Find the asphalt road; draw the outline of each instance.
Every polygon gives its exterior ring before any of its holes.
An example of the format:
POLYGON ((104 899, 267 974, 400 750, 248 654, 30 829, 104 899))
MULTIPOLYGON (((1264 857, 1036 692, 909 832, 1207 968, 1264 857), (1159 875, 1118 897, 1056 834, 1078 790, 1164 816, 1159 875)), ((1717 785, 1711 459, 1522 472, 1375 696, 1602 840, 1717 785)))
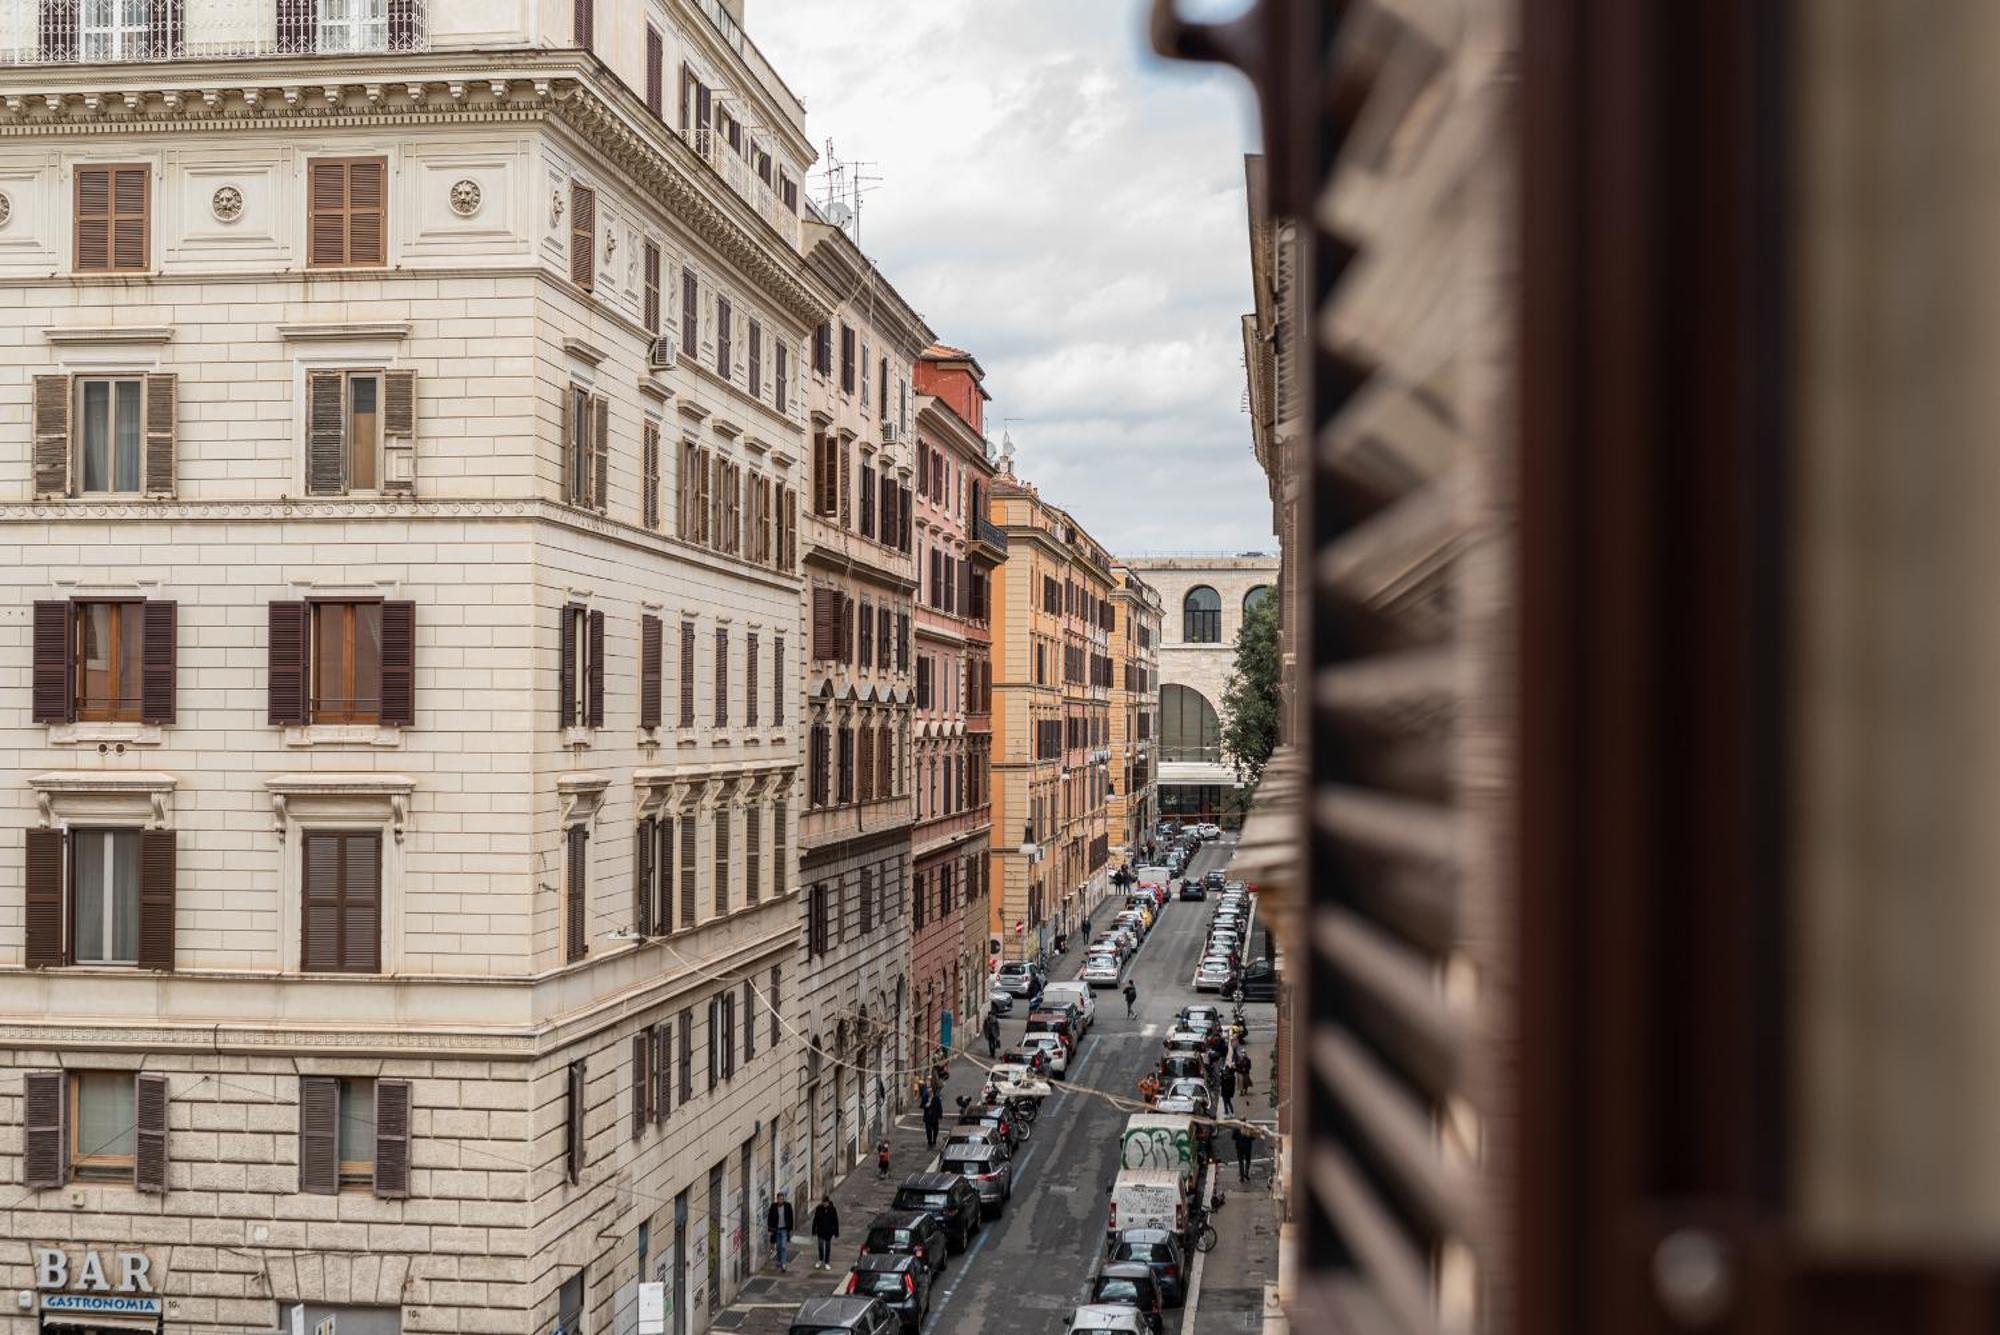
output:
MULTIPOLYGON (((933 1304, 928 1330, 963 1335, 1005 1335, 1064 1330, 1069 1312, 1086 1298, 1090 1278, 1102 1253, 1107 1210, 1106 1193, 1115 1174, 1117 1138, 1129 1113, 1105 1101, 1065 1091, 1065 1085, 1136 1097, 1137 1080, 1158 1060, 1161 1039, 1177 1009, 1197 998, 1189 983, 1209 915, 1203 902, 1173 900, 1126 971, 1139 990, 1137 1017, 1126 1020, 1123 996, 1114 989, 1099 990, 1096 1024, 1080 1049, 1080 1059, 1040 1115, 1018 1168, 1014 1197, 1005 1214, 982 1232, 970 1256, 955 1259, 933 1304)), ((1227 864, 1234 842, 1212 841, 1201 849, 1192 866, 1196 874, 1227 864)), ((1051 974, 1056 979, 1072 978, 1082 963, 1082 948, 1074 944, 1051 974)), ((1024 1008, 1016 1006, 1017 1019, 1003 1023, 1003 1046, 1014 1044, 1024 1029, 1024 1008)), ((1181 1311, 1169 1308, 1165 1327, 1170 1335, 1181 1330, 1181 1311)), ((1100 926, 1109 919, 1108 905, 1097 913, 1100 926)))

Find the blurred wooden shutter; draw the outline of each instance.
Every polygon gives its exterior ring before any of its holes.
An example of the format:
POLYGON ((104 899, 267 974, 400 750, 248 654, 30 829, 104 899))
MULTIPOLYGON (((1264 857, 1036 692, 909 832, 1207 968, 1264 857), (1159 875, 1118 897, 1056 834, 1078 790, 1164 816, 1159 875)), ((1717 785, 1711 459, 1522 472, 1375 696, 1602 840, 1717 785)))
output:
POLYGON ((639 696, 639 727, 656 728, 661 725, 663 704, 663 622, 657 615, 645 614, 640 619, 641 638, 639 696))
POLYGON ((587 707, 588 713, 587 726, 600 727, 604 726, 605 707, 605 613, 601 610, 591 610, 587 616, 588 637, 587 707))
POLYGON ((656 846, 655 857, 658 891, 654 919, 659 934, 668 935, 674 931, 675 871, 675 825, 672 816, 662 815, 656 820, 655 833, 656 846))
POLYGON ((394 492, 409 492, 415 489, 415 392, 416 372, 412 370, 389 370, 384 377, 384 458, 381 481, 382 490, 394 492))
POLYGON ((586 1112, 586 1063, 580 1059, 569 1063, 566 1071, 565 1170, 567 1179, 572 1183, 579 1183, 586 1156, 585 1120, 586 1112))
POLYGON ((336 1195, 339 1188, 338 1136, 340 1081, 336 1078, 309 1076, 300 1078, 299 1190, 304 1193, 336 1195))
POLYGON ((375 1083, 375 1156, 372 1194, 381 1199, 401 1199, 410 1196, 412 1120, 412 1085, 406 1080, 378 1079, 375 1083))
MULTIPOLYGON (((596 198, 594 189, 576 182, 571 183, 570 213, 571 217, 569 255, 571 281, 586 291, 593 290, 594 284, 596 246, 596 198)), ((589 0, 578 0, 579 6, 587 4, 589 0)))
POLYGON ((698 921, 698 824, 691 812, 680 817, 680 852, 678 863, 680 914, 679 926, 683 930, 693 927, 698 921))
POLYGON ((172 600, 149 599, 142 606, 142 721, 148 724, 169 725, 175 722, 177 709, 177 603, 172 600))
POLYGON ((576 675, 578 668, 580 626, 584 609, 579 604, 568 604, 561 610, 559 626, 559 726, 566 729, 577 725, 581 722, 576 716, 576 675))
POLYGON ((580 826, 571 826, 566 830, 565 921, 566 961, 573 962, 584 959, 588 951, 588 831, 580 826))
POLYGON ((414 601, 388 599, 381 607, 380 692, 380 722, 386 726, 413 726, 415 717, 414 705, 414 656, 415 648, 414 601))
POLYGON ((590 399, 592 416, 590 441, 591 457, 591 504, 600 511, 608 509, 609 429, 609 399, 601 395, 592 395, 590 399))
POLYGON ((69 1162, 67 1075, 61 1071, 31 1071, 24 1074, 22 1180, 30 1188, 59 1187, 67 1181, 69 1162))
POLYGON ((678 684, 680 704, 679 727, 693 727, 695 723, 696 651, 696 630, 693 622, 685 621, 681 623, 680 667, 678 684))
MULTIPOLYGON (((648 108, 657 119, 663 117, 664 73, 664 48, 662 34, 649 24, 646 29, 645 50, 646 57, 645 72, 645 101, 648 108)), ((657 308, 655 304, 655 322, 647 328, 657 331, 657 308)))
POLYGON ((346 432, 344 406, 345 374, 335 370, 310 370, 306 375, 307 415, 307 492, 316 495, 339 494, 347 489, 346 432))
POLYGON ((629 1072, 631 1097, 630 1135, 633 1140, 639 1140, 650 1120, 649 1098, 652 1087, 650 1065, 652 1042, 649 1034, 643 1030, 632 1035, 629 1072))
POLYGON ((64 600, 39 600, 33 606, 31 698, 33 720, 38 723, 57 724, 69 722, 74 718, 74 621, 72 604, 64 600))
POLYGON ((167 1188, 168 1150, 168 1105, 169 1083, 167 1077, 155 1074, 137 1074, 135 1078, 134 1103, 135 1152, 134 1157, 134 1188, 141 1193, 164 1194, 167 1188))
POLYGON ((653 859, 655 850, 654 819, 649 816, 638 820, 634 838, 634 928, 641 939, 654 935, 653 910, 657 872, 653 859))

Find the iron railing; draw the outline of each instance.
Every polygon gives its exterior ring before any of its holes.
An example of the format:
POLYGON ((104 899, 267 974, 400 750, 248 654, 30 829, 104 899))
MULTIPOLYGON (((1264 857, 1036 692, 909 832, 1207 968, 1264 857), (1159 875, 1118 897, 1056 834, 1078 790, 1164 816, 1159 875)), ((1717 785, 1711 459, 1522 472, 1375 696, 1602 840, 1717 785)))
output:
POLYGON ((427 0, 196 0, 0 0, 0 64, 87 64, 296 55, 403 54, 428 50, 427 0))

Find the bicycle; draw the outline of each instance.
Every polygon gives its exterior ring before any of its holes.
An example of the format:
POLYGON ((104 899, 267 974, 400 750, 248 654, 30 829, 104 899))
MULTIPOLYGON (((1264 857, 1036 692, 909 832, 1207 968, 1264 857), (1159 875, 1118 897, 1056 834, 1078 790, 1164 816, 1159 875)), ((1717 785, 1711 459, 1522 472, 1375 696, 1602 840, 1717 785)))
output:
POLYGON ((1218 1242, 1218 1232, 1209 1221, 1212 1211, 1209 1207, 1197 1204, 1191 1207, 1187 1233, 1190 1244, 1196 1252, 1206 1253, 1212 1250, 1218 1242))

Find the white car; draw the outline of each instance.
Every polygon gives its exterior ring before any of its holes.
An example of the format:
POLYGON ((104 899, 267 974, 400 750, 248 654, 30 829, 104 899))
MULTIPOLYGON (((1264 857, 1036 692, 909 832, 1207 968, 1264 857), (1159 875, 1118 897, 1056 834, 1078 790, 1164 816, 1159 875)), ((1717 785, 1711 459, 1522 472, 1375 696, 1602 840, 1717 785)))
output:
POLYGON ((1121 967, 1116 957, 1108 953, 1094 954, 1087 959, 1080 976, 1083 981, 1093 987, 1115 987, 1120 980, 1121 967))
POLYGON ((1109 1304, 1093 1304, 1076 1308, 1066 1329, 1069 1334, 1115 1332, 1121 1335, 1146 1335, 1149 1329, 1145 1318, 1135 1307, 1109 1304))
POLYGON ((1046 1069, 1058 1079, 1066 1079, 1068 1067, 1068 1047, 1058 1034, 1042 1031, 1027 1034, 1020 1045, 1022 1049, 1031 1053, 1038 1050, 1042 1053, 1046 1069))
POLYGON ((1050 1083, 1037 1077, 1024 1065, 1016 1063, 999 1063, 989 1069, 988 1083, 1003 1101, 1021 1098, 1046 1099, 1054 1092, 1050 1083))
POLYGON ((1196 970, 1194 982, 1195 990, 1202 992, 1219 991, 1227 987, 1231 981, 1231 969, 1226 959, 1212 956, 1202 960, 1196 970))
POLYGON ((1219 838, 1222 832, 1219 826, 1213 823, 1204 823, 1199 827, 1201 835, 1204 839, 1214 839, 1219 838))
POLYGON ((1240 944, 1240 939, 1235 931, 1224 928, 1211 933, 1209 939, 1209 953, 1226 955, 1230 950, 1238 948, 1240 944))

